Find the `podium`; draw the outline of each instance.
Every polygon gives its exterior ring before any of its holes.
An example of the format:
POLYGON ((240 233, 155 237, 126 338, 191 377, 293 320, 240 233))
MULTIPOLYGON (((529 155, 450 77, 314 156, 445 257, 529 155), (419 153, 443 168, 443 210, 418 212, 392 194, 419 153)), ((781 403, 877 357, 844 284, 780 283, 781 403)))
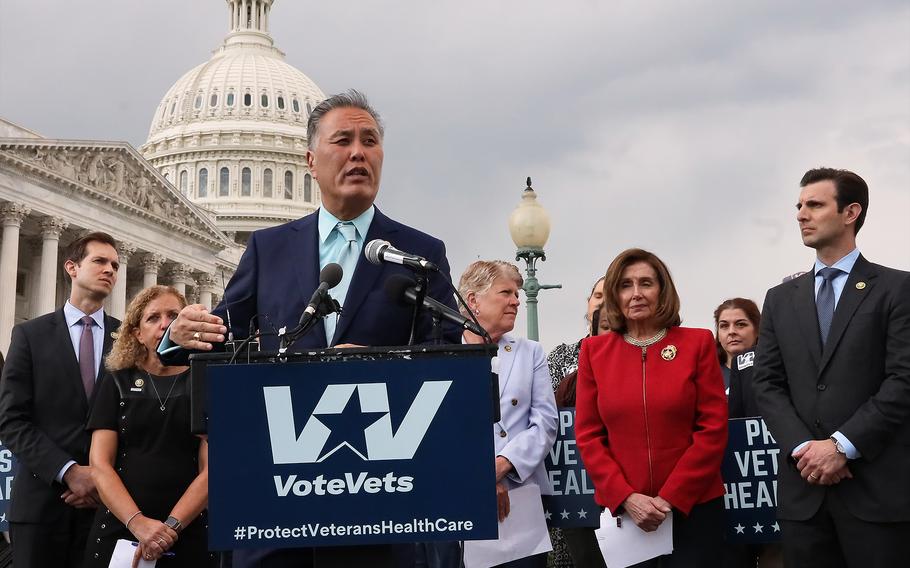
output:
POLYGON ((209 435, 209 546, 213 551, 246 548, 292 548, 486 539, 498 538, 492 423, 498 419, 498 385, 489 365, 497 346, 475 345, 445 345, 333 349, 288 353, 280 357, 275 353, 244 354, 229 365, 232 354, 194 354, 191 358, 191 404, 193 433, 209 435))

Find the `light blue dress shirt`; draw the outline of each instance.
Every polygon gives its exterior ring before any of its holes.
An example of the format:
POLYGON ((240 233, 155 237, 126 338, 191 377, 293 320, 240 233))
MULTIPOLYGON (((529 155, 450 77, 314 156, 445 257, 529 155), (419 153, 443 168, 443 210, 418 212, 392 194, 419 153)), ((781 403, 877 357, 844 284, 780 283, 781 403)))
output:
MULTIPOLYGON (((320 272, 328 263, 339 262, 339 257, 349 242, 338 232, 337 225, 342 222, 324 208, 320 208, 318 214, 319 258, 320 272)), ((364 247, 365 239, 375 214, 375 206, 370 206, 366 211, 350 221, 356 229, 356 243, 355 258, 359 259, 364 247)), ((330 295, 344 307, 347 292, 353 277, 353 270, 345 269, 340 283, 329 291, 330 295)), ((328 347, 332 346, 338 315, 331 314, 323 319, 328 347)), ((356 268, 357 260, 352 264, 356 268)))
MULTIPOLYGON (((103 308, 91 314, 85 314, 67 300, 63 308, 64 317, 67 324, 73 348, 77 361, 79 360, 81 338, 83 331, 81 320, 85 315, 91 316, 96 325, 92 326, 95 372, 96 378, 102 362, 102 356, 104 339, 104 315, 103 308)), ((70 460, 61 469, 55 479, 62 484, 64 474, 75 461, 70 460)))
MULTIPOLYGON (((860 253, 858 249, 854 249, 853 251, 830 266, 842 271, 830 281, 832 285, 835 297, 835 310, 836 308, 849 275, 860 253)), ((827 266, 818 259, 816 259, 814 268, 815 280, 815 291, 816 299, 824 278, 817 273, 827 266)))
MULTIPOLYGON (((855 248, 854 250, 830 266, 842 270, 831 282, 835 297, 835 311, 847 280, 860 254, 859 248, 855 248)), ((831 435, 844 447, 847 459, 856 459, 862 456, 856 448, 840 431, 836 431, 831 435)), ((816 299, 823 280, 818 272, 827 266, 816 257, 814 270, 815 278, 815 291, 816 299)), ((793 451, 793 454, 805 446, 809 442, 807 441, 798 445, 793 451)))

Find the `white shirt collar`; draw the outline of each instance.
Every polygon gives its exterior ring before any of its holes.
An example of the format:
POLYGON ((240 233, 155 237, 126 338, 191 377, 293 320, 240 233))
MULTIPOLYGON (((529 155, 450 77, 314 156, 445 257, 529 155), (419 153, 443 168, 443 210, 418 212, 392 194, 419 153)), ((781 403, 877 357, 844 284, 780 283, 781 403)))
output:
POLYGON ((104 319, 103 307, 91 314, 85 314, 73 305, 67 300, 63 308, 65 319, 68 327, 72 327, 76 323, 80 321, 85 315, 89 315, 99 327, 103 329, 104 319))

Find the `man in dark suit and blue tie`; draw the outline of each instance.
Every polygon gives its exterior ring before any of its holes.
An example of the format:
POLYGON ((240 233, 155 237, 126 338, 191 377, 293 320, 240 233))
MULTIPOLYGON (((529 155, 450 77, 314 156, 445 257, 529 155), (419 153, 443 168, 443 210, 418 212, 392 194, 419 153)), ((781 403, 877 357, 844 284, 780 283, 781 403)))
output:
POLYGON ((9 516, 14 566, 36 566, 75 567, 81 565, 87 536, 99 500, 88 464, 90 436, 84 429, 94 385, 104 371, 103 359, 109 350, 120 321, 103 313, 103 303, 116 283, 119 261, 113 237, 99 232, 87 234, 70 245, 64 267, 72 282, 71 295, 63 308, 15 326, 0 383, 0 437, 19 461, 20 468, 14 481, 9 516))
MULTIPOLYGON (((208 350, 219 347, 228 331, 224 324, 229 318, 234 336, 243 338, 253 317, 265 328, 265 315, 273 326, 293 328, 319 283, 320 269, 335 261, 343 267, 343 280, 329 292, 344 307, 341 317, 330 316, 295 343, 300 348, 360 345, 403 345, 409 342, 412 309, 387 299, 383 284, 393 274, 408 274, 408 270, 395 264, 371 265, 362 253, 366 244, 375 239, 387 240, 398 249, 419 255, 436 264, 442 273, 429 278, 428 295, 455 309, 449 282, 449 267, 442 241, 384 216, 373 204, 379 189, 383 158, 383 125, 378 115, 362 94, 352 90, 324 100, 309 114, 307 165, 320 187, 321 207, 316 213, 281 226, 254 232, 220 305, 209 314, 199 305, 186 307, 171 326, 159 352, 165 360, 185 355, 186 350, 208 350)), ((371 546, 316 550, 317 565, 354 566, 376 566, 413 565, 413 546, 371 546)), ((285 550, 235 551, 234 565, 243 567, 312 566, 313 550, 285 550)), ((431 341, 431 318, 425 314, 417 323, 416 341, 431 341)), ((263 338, 263 349, 277 349, 276 338, 263 338)), ((454 328, 444 339, 452 343, 460 342, 460 334, 454 328)))
POLYGON ((890 567, 906 565, 906 548, 910 538, 910 299, 910 274, 868 262, 856 248, 856 235, 864 221, 868 207, 868 186, 857 174, 844 170, 821 168, 808 171, 802 178, 797 217, 804 245, 816 250, 815 269, 769 290, 764 305, 753 388, 760 410, 787 459, 782 459, 778 472, 778 518, 781 524, 785 562, 788 567, 890 567))

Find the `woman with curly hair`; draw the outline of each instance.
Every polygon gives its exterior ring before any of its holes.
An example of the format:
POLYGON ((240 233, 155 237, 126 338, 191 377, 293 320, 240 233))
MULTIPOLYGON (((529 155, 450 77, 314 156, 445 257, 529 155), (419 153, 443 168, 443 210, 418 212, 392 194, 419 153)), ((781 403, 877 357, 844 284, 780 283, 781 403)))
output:
POLYGON ((85 566, 107 567, 118 538, 137 542, 136 557, 158 561, 158 566, 207 566, 213 561, 207 547, 204 511, 207 505, 207 441, 190 433, 189 390, 187 386, 189 368, 185 366, 163 366, 157 356, 156 347, 167 327, 187 302, 175 288, 164 286, 153 286, 140 292, 129 305, 112 349, 106 360, 108 372, 99 384, 87 425, 92 434, 90 461, 93 479, 104 507, 96 515, 86 549, 85 566))

